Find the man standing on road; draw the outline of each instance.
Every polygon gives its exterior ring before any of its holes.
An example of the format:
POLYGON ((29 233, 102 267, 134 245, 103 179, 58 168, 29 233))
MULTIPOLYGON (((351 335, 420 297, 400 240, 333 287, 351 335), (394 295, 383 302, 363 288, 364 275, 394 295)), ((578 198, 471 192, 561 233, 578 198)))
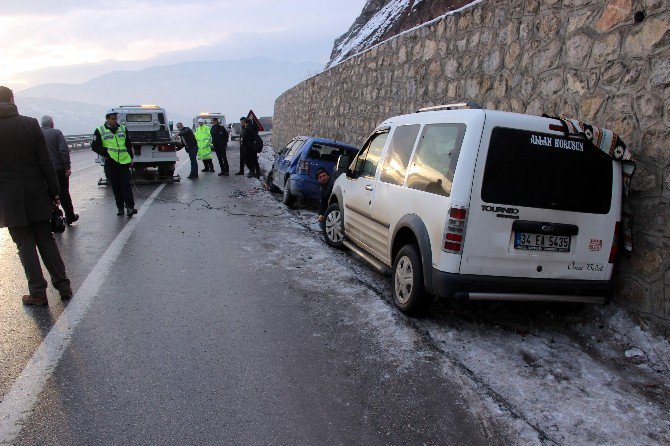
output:
POLYGON ((201 172, 214 172, 212 157, 212 140, 210 128, 205 124, 203 118, 197 119, 198 127, 195 133, 198 149, 198 158, 203 160, 204 167, 201 172))
POLYGON ((46 142, 58 179, 60 191, 60 199, 66 218, 68 226, 79 219, 79 215, 74 213, 73 205, 69 191, 69 178, 71 174, 71 170, 69 148, 63 134, 60 130, 54 128, 54 122, 52 116, 46 115, 41 118, 41 126, 46 142))
POLYGON ((71 298, 73 294, 59 250, 51 232, 50 221, 53 208, 59 204, 59 187, 55 169, 49 155, 45 139, 39 125, 35 119, 19 115, 14 100, 12 90, 0 85, 0 171, 0 227, 8 227, 9 234, 17 247, 19 256, 28 282, 29 294, 22 297, 22 302, 26 305, 49 305, 46 294, 47 284, 40 265, 40 256, 51 277, 53 286, 58 290, 62 299, 71 298))
POLYGON ((91 145, 92 150, 104 158, 104 166, 106 175, 111 183, 116 203, 118 216, 123 215, 125 203, 127 217, 131 217, 138 212, 135 208, 135 204, 131 184, 131 168, 134 155, 131 142, 124 125, 118 125, 118 113, 112 109, 105 114, 106 122, 95 130, 94 139, 91 145))
POLYGON ((192 179, 198 178, 198 166, 197 161, 198 145, 193 131, 188 127, 183 126, 182 122, 178 122, 176 126, 179 131, 178 135, 181 139, 185 149, 189 157, 191 166, 190 173, 187 178, 192 179))
POLYGON ((320 186, 320 199, 318 215, 318 221, 322 231, 325 227, 325 221, 326 219, 325 214, 328 207, 328 201, 332 193, 334 183, 334 179, 330 177, 330 176, 325 168, 321 167, 316 171, 316 176, 320 186))
POLYGON ((249 170, 248 177, 254 177, 258 178, 260 175, 260 168, 258 160, 258 155, 256 151, 255 142, 259 136, 257 127, 253 121, 247 118, 241 118, 245 121, 241 121, 242 125, 241 142, 241 146, 243 146, 243 151, 246 165, 249 170))
POLYGON ((243 137, 245 129, 246 119, 245 117, 240 117, 240 130, 238 139, 239 145, 239 171, 234 174, 237 175, 244 175, 244 167, 246 163, 244 144, 243 137))
POLYGON ((218 118, 214 117, 212 120, 213 124, 211 128, 212 145, 217 156, 221 171, 218 175, 221 176, 229 176, 229 166, 226 152, 229 135, 226 129, 220 125, 218 118))

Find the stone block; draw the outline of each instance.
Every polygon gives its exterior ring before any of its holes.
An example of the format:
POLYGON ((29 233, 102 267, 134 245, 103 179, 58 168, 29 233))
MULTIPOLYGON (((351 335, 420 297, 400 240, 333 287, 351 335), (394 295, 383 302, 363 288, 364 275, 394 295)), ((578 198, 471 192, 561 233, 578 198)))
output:
POLYGON ((601 32, 605 32, 626 21, 632 20, 632 0, 610 0, 607 4, 603 13, 598 22, 596 23, 595 28, 601 32))
POLYGON ((670 85, 670 56, 667 51, 654 57, 651 62, 651 77, 650 82, 652 87, 662 87, 670 85))
POLYGON ((666 128, 661 127, 645 131, 642 140, 642 145, 639 149, 642 156, 658 167, 662 168, 666 168, 670 167, 670 131, 666 128))
POLYGON ((657 95, 644 91, 638 94, 635 101, 635 107, 638 112, 638 119, 645 119, 651 121, 656 121, 663 115, 663 101, 657 95))
POLYGON ((540 2, 537 0, 527 0, 525 3, 525 14, 527 14, 534 15, 538 13, 540 8, 540 2))
POLYGON ((636 169, 631 184, 631 192, 633 197, 648 196, 659 196, 661 191, 662 181, 661 170, 647 163, 638 160, 636 163, 636 169))
POLYGON ((625 56, 632 57, 646 57, 656 49, 670 43, 670 16, 667 15, 661 18, 652 17, 647 19, 637 26, 636 31, 627 36, 623 47, 625 56))
POLYGON ((579 33, 569 38, 565 44, 564 59, 565 64, 569 67, 576 68, 582 68, 587 66, 593 42, 588 36, 582 33, 579 33))
POLYGON ((509 47, 504 59, 504 66, 511 70, 515 68, 518 64, 520 59, 521 50, 521 46, 519 42, 513 42, 509 47))
POLYGON ((566 93, 575 93, 581 96, 588 92, 588 80, 587 76, 580 72, 576 70, 567 70, 566 75, 566 93))
POLYGON ((550 97, 555 95, 562 91, 564 86, 563 71, 560 69, 556 69, 545 73, 540 77, 539 86, 539 91, 546 97, 550 97))
POLYGON ((616 297, 617 299, 642 311, 647 311, 648 299, 650 288, 648 284, 643 282, 638 278, 633 275, 629 275, 627 274, 620 279, 617 285, 616 292, 616 297))
POLYGON ((426 61, 430 60, 434 58, 437 52, 437 45, 436 41, 432 40, 426 40, 424 46, 423 56, 423 60, 426 61))
POLYGON ((592 52, 591 53, 590 66, 601 66, 606 62, 612 61, 618 58, 620 53, 621 39, 619 33, 610 33, 605 38, 598 40, 594 43, 592 52))
POLYGON ((476 77, 471 77, 465 80, 465 85, 464 96, 470 100, 477 102, 480 92, 481 80, 481 76, 474 76, 476 77))
POLYGON ((556 38, 559 33, 561 29, 561 17, 557 14, 550 12, 539 17, 537 25, 538 35, 544 40, 550 40, 556 38))
POLYGON ((433 60, 428 69, 427 73, 429 78, 435 78, 439 77, 442 73, 441 63, 437 60, 433 60))
POLYGON ((525 17, 522 21, 519 28, 519 39, 522 41, 526 41, 532 38, 535 34, 536 27, 536 23, 534 18, 527 18, 525 17))
POLYGON ((516 22, 511 22, 499 30, 498 38, 498 42, 502 44, 509 45, 518 40, 519 34, 519 24, 516 22))
POLYGON ((621 82, 622 78, 627 71, 626 67, 623 63, 619 61, 607 63, 602 69, 601 74, 602 81, 614 86, 618 85, 621 82))
POLYGON ((486 74, 492 75, 499 71, 502 65, 503 60, 501 52, 499 48, 495 48, 495 49, 487 54, 484 58, 482 65, 482 71, 486 74))
POLYGON ((572 11, 568 19, 568 22, 566 30, 566 35, 569 35, 576 31, 581 29, 586 26, 592 22, 595 15, 595 12, 591 10, 583 10, 579 11, 572 11))
POLYGON ((445 61, 444 66, 444 73, 448 78, 452 79, 456 77, 458 73, 459 68, 459 64, 456 60, 452 58, 445 61))
POLYGON ((539 50, 531 55, 532 67, 535 72, 541 72, 551 68, 556 68, 559 64, 561 51, 563 46, 560 40, 556 39, 551 41, 546 47, 539 50))

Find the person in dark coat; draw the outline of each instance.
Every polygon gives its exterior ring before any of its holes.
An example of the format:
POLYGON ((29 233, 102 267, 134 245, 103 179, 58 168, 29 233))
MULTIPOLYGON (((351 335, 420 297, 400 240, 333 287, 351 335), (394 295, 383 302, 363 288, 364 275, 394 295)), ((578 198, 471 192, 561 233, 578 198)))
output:
POLYGON ((66 218, 68 226, 79 219, 79 215, 74 213, 73 203, 69 191, 69 178, 71 174, 70 153, 68 145, 62 132, 54 127, 53 117, 46 115, 41 118, 41 126, 47 145, 58 179, 60 190, 60 199, 66 218))
POLYGON ((248 177, 260 177, 260 168, 258 160, 258 154, 255 147, 255 142, 258 137, 258 129, 253 121, 247 118, 242 118, 244 119, 241 136, 241 147, 243 147, 243 151, 245 163, 249 171, 248 177))
POLYGON ((212 144, 220 166, 221 172, 217 175, 222 176, 229 176, 229 166, 226 153, 229 135, 227 130, 219 122, 218 118, 215 117, 211 119, 213 124, 211 130, 212 144))
POLYGON ((125 127, 118 124, 118 113, 112 109, 107 112, 105 118, 105 123, 94 130, 94 139, 91 144, 91 149, 96 153, 104 158, 104 165, 105 173, 111 184, 117 208, 117 215, 122 217, 125 203, 127 217, 131 217, 138 213, 135 205, 131 182, 131 170, 134 154, 131 141, 125 127), (104 133, 104 143, 102 133, 104 133))
POLYGON ((239 145, 239 171, 234 174, 237 175, 244 175, 244 167, 246 163, 244 143, 243 136, 244 136, 246 121, 246 117, 240 117, 240 134, 238 139, 239 145))
POLYGON ((10 235, 17 247, 19 256, 28 282, 29 294, 22 297, 22 302, 26 305, 48 305, 46 293, 47 283, 43 275, 40 263, 40 256, 50 275, 53 285, 59 292, 62 299, 70 298, 73 294, 63 261, 51 231, 50 222, 52 211, 59 203, 59 186, 57 176, 47 148, 46 140, 36 119, 19 115, 14 100, 12 90, 0 85, 0 227, 7 227, 10 235))
POLYGON ((189 157, 191 166, 190 173, 187 178, 192 179, 198 178, 199 174, 198 175, 197 152, 198 150, 197 141, 193 132, 190 128, 185 126, 179 121, 176 126, 179 132, 178 135, 181 139, 185 149, 189 157))
POLYGON ((320 186, 320 200, 318 214, 318 221, 321 229, 324 229, 326 219, 325 214, 328 207, 328 201, 331 196, 335 179, 330 176, 325 168, 321 167, 316 171, 316 176, 320 186))

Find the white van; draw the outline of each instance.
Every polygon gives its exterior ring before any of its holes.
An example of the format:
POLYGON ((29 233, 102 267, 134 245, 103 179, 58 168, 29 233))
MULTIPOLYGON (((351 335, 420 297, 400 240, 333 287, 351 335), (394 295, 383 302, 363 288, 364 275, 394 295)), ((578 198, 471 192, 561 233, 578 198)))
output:
MULTIPOLYGON (((395 304, 403 311, 416 313, 431 303, 424 291, 436 296, 478 300, 529 300, 603 302, 609 296, 622 203, 622 183, 621 164, 583 139, 566 136, 560 120, 514 113, 470 108, 467 104, 454 104, 392 118, 382 123, 369 138, 344 174, 335 181, 326 218, 324 237, 331 246, 350 248, 380 271, 392 270, 395 304)), ((350 164, 342 159, 338 167, 350 164)))

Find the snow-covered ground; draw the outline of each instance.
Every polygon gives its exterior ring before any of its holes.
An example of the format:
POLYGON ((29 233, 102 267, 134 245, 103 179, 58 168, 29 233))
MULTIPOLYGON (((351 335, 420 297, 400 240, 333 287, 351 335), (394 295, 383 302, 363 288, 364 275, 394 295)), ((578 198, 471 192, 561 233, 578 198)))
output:
MULTIPOLYGON (((670 345, 666 339, 653 334, 618 306, 585 306, 521 303, 437 302, 428 317, 409 319, 397 311, 391 302, 390 279, 374 272, 352 254, 331 249, 322 241, 314 211, 308 209, 288 210, 279 202, 279 196, 257 189, 253 195, 254 203, 276 217, 271 224, 278 242, 268 244, 269 256, 276 259, 308 289, 328 289, 332 298, 360 308, 361 320, 348 322, 362 325, 401 369, 410 360, 417 345, 427 348, 435 361, 441 361, 445 377, 460 384, 468 398, 460 403, 478 413, 482 422, 506 431, 520 444, 565 444, 650 445, 670 443, 670 345), (289 240, 301 249, 287 253, 280 240, 289 240)), ((270 169, 274 156, 273 149, 267 146, 260 158, 262 169, 270 169)))

